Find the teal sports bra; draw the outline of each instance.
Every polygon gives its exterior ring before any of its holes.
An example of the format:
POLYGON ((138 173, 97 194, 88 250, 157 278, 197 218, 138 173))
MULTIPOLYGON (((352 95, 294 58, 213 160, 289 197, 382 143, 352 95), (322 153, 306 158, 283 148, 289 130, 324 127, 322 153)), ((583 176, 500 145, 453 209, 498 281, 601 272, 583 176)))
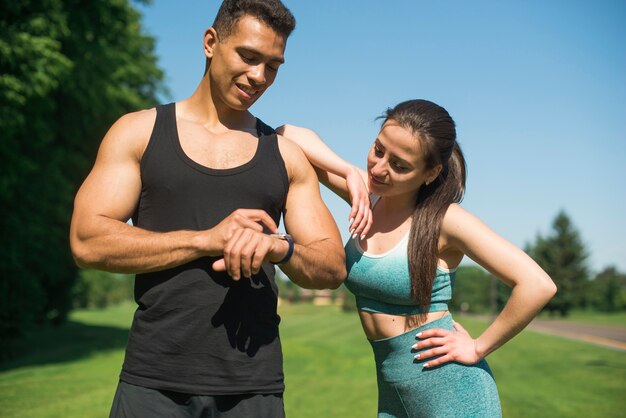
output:
MULTIPOLYGON (((407 252, 408 232, 399 243, 389 251, 383 254, 371 254, 363 251, 358 242, 358 237, 348 241, 345 247, 348 276, 344 282, 346 286, 356 297, 356 302, 358 310, 398 315, 410 315, 428 312, 444 311, 448 310, 448 302, 452 296, 452 287, 454 283, 456 269, 450 270, 438 266, 432 289, 431 303, 428 310, 421 309, 411 297, 411 285, 407 252)), ((373 205, 378 201, 373 199, 373 205)))

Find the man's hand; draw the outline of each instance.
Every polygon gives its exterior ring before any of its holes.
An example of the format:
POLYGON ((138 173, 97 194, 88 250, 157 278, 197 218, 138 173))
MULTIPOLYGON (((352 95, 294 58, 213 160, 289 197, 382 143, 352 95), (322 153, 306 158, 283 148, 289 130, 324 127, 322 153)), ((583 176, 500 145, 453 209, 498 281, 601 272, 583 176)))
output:
POLYGON ((238 209, 210 230, 210 241, 212 245, 209 254, 213 256, 223 255, 222 259, 215 261, 212 266, 215 271, 226 271, 235 280, 239 280, 241 276, 250 277, 259 271, 263 262, 267 260, 278 261, 286 254, 288 247, 287 243, 263 232, 263 225, 273 233, 278 232, 278 228, 272 218, 264 210, 250 209, 238 209))
POLYGON ((224 258, 214 262, 212 266, 215 271, 227 271, 233 280, 239 280, 242 276, 248 278, 260 271, 262 264, 266 261, 277 262, 286 256, 289 246, 288 242, 282 239, 251 229, 245 228, 236 231, 226 245, 224 249, 224 258))
POLYGON ((227 244, 235 233, 243 229, 251 229, 252 231, 263 232, 263 224, 273 233, 279 232, 276 224, 270 216, 265 211, 257 209, 237 209, 209 231, 209 241, 207 245, 208 251, 210 256, 217 256, 222 255, 227 244))

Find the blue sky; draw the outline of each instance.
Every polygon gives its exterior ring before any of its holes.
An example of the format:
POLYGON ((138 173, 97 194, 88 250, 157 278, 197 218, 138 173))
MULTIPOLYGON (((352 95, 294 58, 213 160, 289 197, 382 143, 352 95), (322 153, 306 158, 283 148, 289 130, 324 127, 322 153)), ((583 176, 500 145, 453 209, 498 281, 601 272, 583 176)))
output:
MULTIPOLYGON (((458 138, 466 156, 469 172, 466 197, 462 205, 511 242, 523 247, 539 234, 546 235, 556 214, 562 209, 571 217, 590 253, 590 266, 595 272, 611 264, 626 272, 626 186, 626 136, 623 125, 626 120, 626 2, 621 0, 577 1, 549 1, 353 0, 283 0, 297 18, 297 28, 287 43, 286 64, 281 68, 276 82, 251 110, 269 125, 296 124, 315 129, 340 156, 364 168, 367 151, 380 128, 376 118, 388 107, 411 98, 427 98, 445 107, 457 122, 458 138)), ((151 6, 143 7, 145 30, 157 38, 157 50, 171 95, 163 101, 181 100, 192 94, 200 80, 204 67, 202 44, 203 31, 211 24, 221 2, 204 0, 167 1, 155 0, 151 6)), ((347 234, 348 206, 327 191, 322 193, 345 238, 347 234)))

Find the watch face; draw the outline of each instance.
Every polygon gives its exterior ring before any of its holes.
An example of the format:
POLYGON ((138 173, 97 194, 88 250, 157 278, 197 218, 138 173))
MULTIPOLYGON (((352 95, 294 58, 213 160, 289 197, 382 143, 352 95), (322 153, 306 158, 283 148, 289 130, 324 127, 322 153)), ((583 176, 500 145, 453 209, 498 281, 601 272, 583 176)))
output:
POLYGON ((277 234, 272 234, 270 235, 281 239, 288 240, 292 239, 291 235, 289 234, 279 233, 275 233, 277 234))

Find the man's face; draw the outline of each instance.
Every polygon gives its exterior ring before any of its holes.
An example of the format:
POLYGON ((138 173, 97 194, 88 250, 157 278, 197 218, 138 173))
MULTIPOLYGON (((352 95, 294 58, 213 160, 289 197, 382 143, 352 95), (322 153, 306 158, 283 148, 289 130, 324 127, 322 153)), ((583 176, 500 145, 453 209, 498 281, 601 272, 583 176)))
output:
POLYGON ((243 16, 235 25, 231 34, 225 39, 221 39, 219 32, 211 47, 207 48, 207 37, 211 38, 210 29, 205 36, 205 52, 211 63, 208 71, 208 75, 214 100, 220 101, 228 107, 235 110, 247 110, 264 92, 274 81, 279 67, 284 61, 285 39, 268 26, 251 16, 243 16))

